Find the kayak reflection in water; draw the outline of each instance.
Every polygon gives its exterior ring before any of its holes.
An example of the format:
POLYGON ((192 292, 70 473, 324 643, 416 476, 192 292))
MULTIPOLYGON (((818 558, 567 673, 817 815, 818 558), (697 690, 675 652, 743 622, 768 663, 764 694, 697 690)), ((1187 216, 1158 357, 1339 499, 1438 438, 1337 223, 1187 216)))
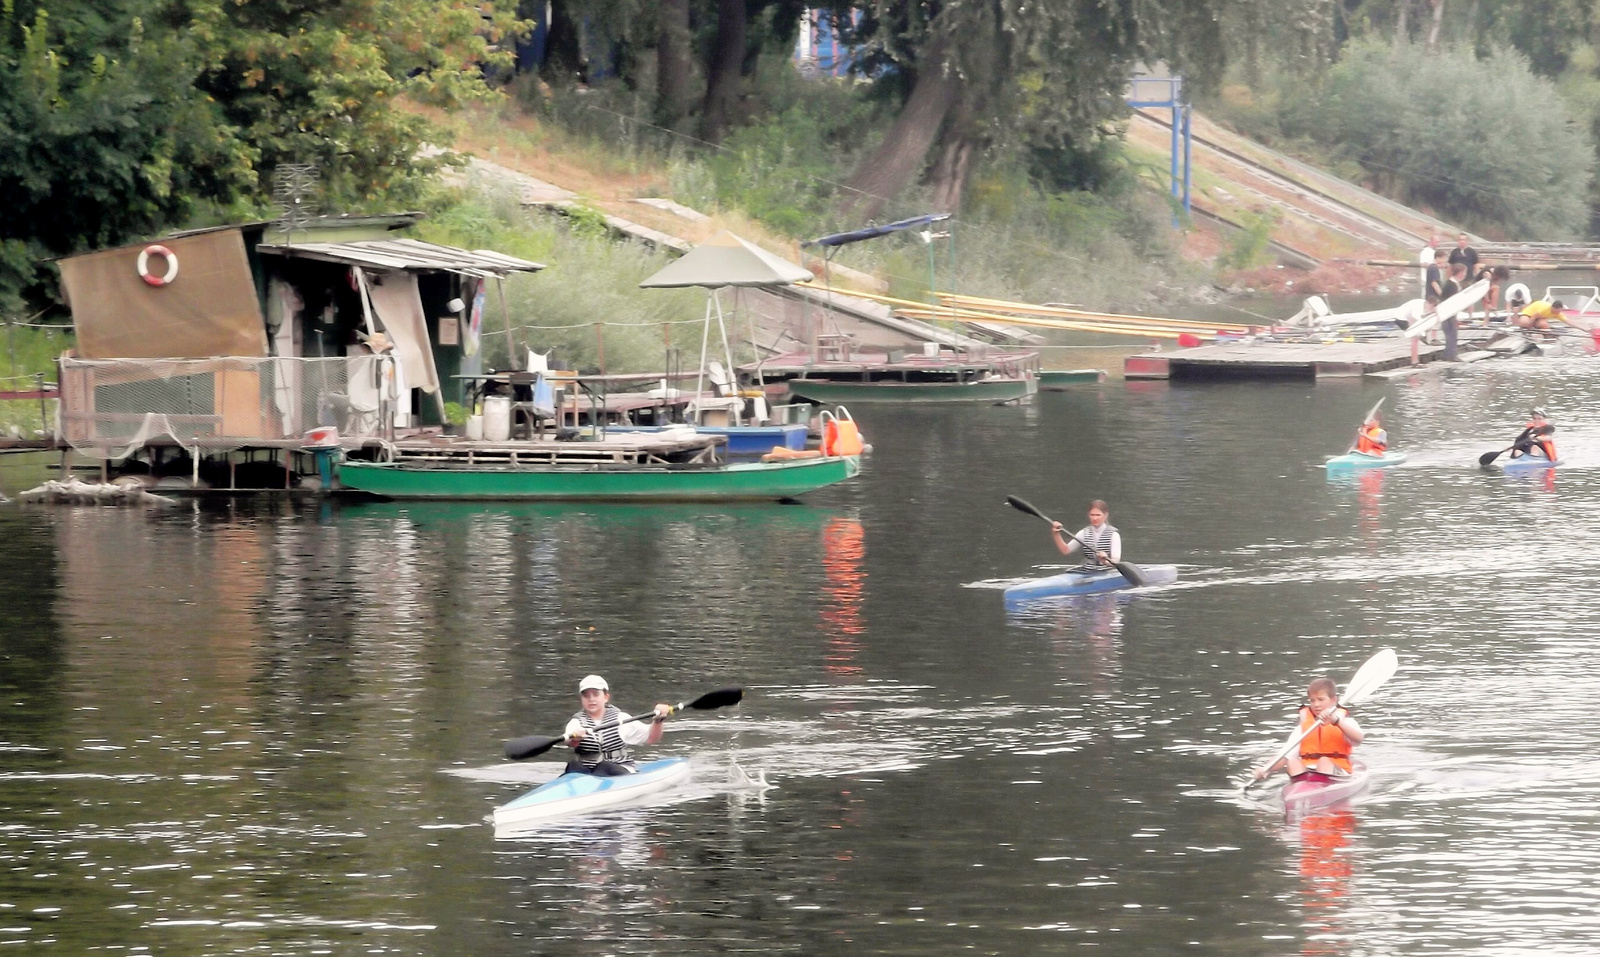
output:
POLYGON ((1258 781, 1280 767, 1285 768, 1291 780, 1298 780, 1310 772, 1329 777, 1348 775, 1351 771, 1350 753, 1364 738, 1364 733, 1354 718, 1338 702, 1336 685, 1331 678, 1319 677, 1309 685, 1307 702, 1299 711, 1297 728, 1290 738, 1305 734, 1299 742, 1298 751, 1254 773, 1258 781))
POLYGON ((582 679, 579 688, 582 709, 568 722, 564 732, 567 744, 574 750, 574 756, 565 767, 565 773, 584 773, 602 776, 630 775, 637 769, 628 746, 658 743, 662 735, 662 723, 672 710, 668 703, 655 704, 653 721, 631 723, 631 716, 610 705, 609 685, 602 676, 592 674, 582 679))
MULTIPOLYGON (((1088 514, 1089 525, 1078 532, 1076 538, 1082 542, 1086 552, 1083 562, 1074 571, 1093 572, 1104 570, 1112 563, 1121 562, 1122 546, 1120 534, 1116 528, 1108 524, 1109 511, 1106 502, 1097 499, 1090 503, 1088 514)), ((1060 522, 1052 522, 1052 538, 1062 555, 1069 555, 1080 547, 1079 542, 1066 539, 1063 535, 1064 527, 1060 522)))
POLYGON ((1552 437, 1556 427, 1546 419, 1544 408, 1536 407, 1530 411, 1530 418, 1521 433, 1513 440, 1511 457, 1516 458, 1537 454, 1552 462, 1557 461, 1557 451, 1552 437))

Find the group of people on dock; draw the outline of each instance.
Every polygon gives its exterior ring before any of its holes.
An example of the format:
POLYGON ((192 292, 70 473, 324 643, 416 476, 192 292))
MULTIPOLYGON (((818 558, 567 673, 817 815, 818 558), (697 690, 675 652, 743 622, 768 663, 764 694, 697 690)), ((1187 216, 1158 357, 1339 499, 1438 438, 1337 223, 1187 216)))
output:
MULTIPOLYGON (((1470 236, 1464 232, 1457 235, 1455 248, 1446 250, 1435 239, 1424 253, 1424 300, 1428 312, 1436 311, 1438 305, 1477 281, 1488 280, 1489 286, 1481 304, 1487 316, 1499 310, 1500 293, 1511 273, 1506 266, 1481 263, 1479 253, 1470 244, 1470 236)), ((1517 285, 1509 292, 1505 308, 1510 322, 1521 328, 1535 330, 1549 330, 1551 320, 1561 320, 1565 305, 1559 300, 1530 300, 1524 286, 1517 285)))

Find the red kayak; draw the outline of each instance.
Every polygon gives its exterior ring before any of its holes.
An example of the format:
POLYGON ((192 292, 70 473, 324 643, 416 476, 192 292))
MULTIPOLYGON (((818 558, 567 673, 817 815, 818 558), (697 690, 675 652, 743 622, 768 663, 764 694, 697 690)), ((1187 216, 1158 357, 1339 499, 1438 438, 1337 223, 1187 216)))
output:
POLYGON ((1366 764, 1354 760, 1350 774, 1328 775, 1313 771, 1309 771, 1285 785, 1281 793, 1282 800, 1287 813, 1294 814, 1332 805, 1351 798, 1365 791, 1369 783, 1369 776, 1366 764))

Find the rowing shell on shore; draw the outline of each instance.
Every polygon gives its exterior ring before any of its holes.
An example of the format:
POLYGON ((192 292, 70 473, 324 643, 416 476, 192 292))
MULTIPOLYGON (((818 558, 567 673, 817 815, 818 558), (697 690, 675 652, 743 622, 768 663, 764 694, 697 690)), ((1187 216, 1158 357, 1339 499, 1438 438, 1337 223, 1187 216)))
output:
POLYGON ((1282 788, 1281 797, 1286 814, 1293 816, 1348 800, 1364 792, 1370 783, 1369 772, 1365 764, 1359 761, 1352 761, 1352 771, 1346 775, 1327 775, 1313 771, 1308 772, 1299 779, 1291 781, 1282 788))
MULTIPOLYGON (((1127 577, 1115 569, 1108 569, 1102 572, 1071 572, 1012 585, 1004 590, 1004 600, 1009 605, 1051 597, 1090 594, 1133 587, 1127 577)), ((1177 580, 1178 573, 1176 565, 1140 565, 1136 567, 1146 585, 1166 584, 1177 580)))
POLYGON ((615 776, 566 773, 493 811, 493 824, 498 829, 524 827, 560 818, 591 814, 629 804, 686 782, 690 777, 690 764, 687 758, 668 758, 639 764, 634 774, 615 776))

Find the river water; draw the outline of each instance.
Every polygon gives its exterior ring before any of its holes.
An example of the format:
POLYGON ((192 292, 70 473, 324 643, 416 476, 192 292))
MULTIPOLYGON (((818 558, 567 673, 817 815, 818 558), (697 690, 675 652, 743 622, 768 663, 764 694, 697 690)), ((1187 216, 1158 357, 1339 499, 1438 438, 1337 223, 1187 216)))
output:
MULTIPOLYGON (((1596 754, 1600 448, 1593 359, 1507 360, 1391 384, 1120 384, 1041 396, 1030 408, 857 409, 873 450, 859 479, 790 506, 672 507, 205 502, 164 511, 0 507, 9 564, 0 591, 0 943, 58 953, 552 955, 759 953, 1044 954, 1087 945, 1109 954, 1591 954, 1600 944, 1600 758, 1596 754), (738 683, 750 692, 741 708, 674 719, 656 754, 692 755, 696 782, 650 806, 522 834, 496 834, 483 817, 554 768, 499 759, 502 738, 560 729, 589 671, 609 677, 624 710, 738 683), (1237 782, 1282 739, 1310 676, 1348 676, 1380 647, 1398 651, 1401 671, 1361 710, 1374 788, 1353 806, 1291 824, 1267 802, 1239 800, 1237 782), (1003 505, 1010 493, 1077 524, 1090 497, 1108 498, 1131 560, 1180 564, 1176 586, 1005 612, 997 586, 1058 564, 1043 524, 1003 505), (1567 468, 1520 478, 1477 470, 1474 457, 1512 435, 1535 400, 1556 419, 1567 468), (1380 396, 1405 467, 1335 482, 1317 468, 1380 396)), ((28 485, 34 466, 0 462, 0 486, 28 485)))

